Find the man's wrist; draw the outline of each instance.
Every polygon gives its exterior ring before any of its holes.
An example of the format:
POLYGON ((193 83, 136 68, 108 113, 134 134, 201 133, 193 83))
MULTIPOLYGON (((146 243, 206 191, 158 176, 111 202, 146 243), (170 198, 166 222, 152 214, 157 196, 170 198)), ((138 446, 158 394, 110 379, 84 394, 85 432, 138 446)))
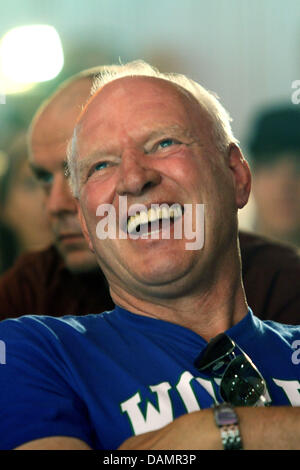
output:
POLYGON ((214 416, 216 424, 219 428, 223 447, 224 450, 242 450, 243 448, 238 421, 238 417, 234 409, 230 404, 226 403, 222 403, 213 407, 214 411, 214 416))

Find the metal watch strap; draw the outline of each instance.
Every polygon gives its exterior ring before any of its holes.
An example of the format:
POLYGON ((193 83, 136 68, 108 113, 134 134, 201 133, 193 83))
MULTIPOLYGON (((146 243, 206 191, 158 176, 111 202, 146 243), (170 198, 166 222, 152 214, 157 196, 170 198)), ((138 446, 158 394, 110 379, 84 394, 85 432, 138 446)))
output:
POLYGON ((223 403, 214 406, 214 415, 217 426, 220 428, 221 437, 224 450, 241 450, 243 449, 241 437, 239 428, 238 423, 238 418, 236 413, 233 407, 228 403, 223 403))

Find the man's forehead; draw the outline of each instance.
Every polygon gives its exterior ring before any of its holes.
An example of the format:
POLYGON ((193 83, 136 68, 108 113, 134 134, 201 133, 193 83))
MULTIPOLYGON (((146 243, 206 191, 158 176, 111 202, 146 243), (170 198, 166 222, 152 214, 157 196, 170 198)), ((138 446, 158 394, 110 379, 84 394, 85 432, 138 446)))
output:
POLYGON ((196 101, 189 92, 177 84, 162 78, 146 76, 127 76, 118 78, 100 88, 94 95, 83 110, 82 119, 83 119, 86 112, 100 104, 110 102, 110 100, 125 98, 134 98, 134 102, 144 98, 164 95, 179 99, 188 99, 196 102, 196 101))
POLYGON ((145 76, 128 76, 118 78, 107 84, 103 88, 99 89, 89 101, 81 113, 76 129, 78 137, 82 133, 88 132, 96 126, 96 121, 100 120, 105 123, 107 113, 117 113, 118 118, 122 116, 118 112, 122 109, 123 117, 128 105, 131 110, 135 105, 143 108, 143 104, 157 104, 157 110, 160 111, 170 105, 170 113, 174 110, 174 106, 181 106, 182 109, 189 107, 188 112, 192 112, 191 105, 193 110, 199 112, 200 108, 199 104, 193 96, 186 90, 177 84, 161 78, 145 76))
MULTIPOLYGON (((136 75, 134 76, 125 76, 117 78, 104 86, 102 89, 102 95, 104 91, 108 92, 117 91, 126 93, 132 91, 132 90, 136 92, 143 90, 151 91, 157 89, 165 91, 170 90, 178 90, 179 86, 175 83, 171 81, 164 78, 152 76, 140 75, 136 75)), ((101 89, 97 92, 100 93, 101 89)))

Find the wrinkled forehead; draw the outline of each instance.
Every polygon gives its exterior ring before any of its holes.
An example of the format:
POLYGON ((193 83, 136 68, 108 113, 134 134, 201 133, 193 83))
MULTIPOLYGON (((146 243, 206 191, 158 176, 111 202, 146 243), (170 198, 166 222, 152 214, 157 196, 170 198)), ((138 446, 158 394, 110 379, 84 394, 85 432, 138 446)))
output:
MULTIPOLYGON (((193 95, 177 84, 161 78, 144 76, 135 76, 133 77, 121 77, 107 84, 93 95, 81 113, 76 128, 76 134, 79 141, 81 136, 84 137, 96 126, 99 121, 104 122, 107 117, 113 115, 120 120, 125 117, 127 112, 133 114, 134 111, 147 109, 147 105, 153 111, 156 107, 158 116, 160 111, 165 115, 169 112, 170 115, 174 114, 190 116, 193 123, 193 118, 209 121, 207 114, 193 95)), ((157 123, 153 122, 154 127, 157 123)), ((138 120, 138 114, 136 118, 138 120)))

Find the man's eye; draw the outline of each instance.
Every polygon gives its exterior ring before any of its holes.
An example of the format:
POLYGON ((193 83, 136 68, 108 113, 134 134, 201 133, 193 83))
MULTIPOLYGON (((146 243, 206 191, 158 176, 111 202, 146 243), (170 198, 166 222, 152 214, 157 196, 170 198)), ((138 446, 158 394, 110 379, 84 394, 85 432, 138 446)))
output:
POLYGON ((45 171, 39 171, 41 172, 36 172, 35 176, 41 185, 48 185, 52 184, 53 180, 53 174, 49 173, 45 171))
POLYGON ((98 172, 108 167, 108 162, 104 161, 96 164, 91 168, 88 174, 88 177, 92 175, 94 172, 98 172))
POLYGON ((159 141, 158 147, 161 148, 165 148, 175 144, 178 143, 178 142, 173 139, 169 138, 167 139, 165 139, 160 142, 159 141))
POLYGON ((101 162, 97 164, 94 169, 97 171, 101 170, 107 167, 108 163, 106 162, 101 162))

